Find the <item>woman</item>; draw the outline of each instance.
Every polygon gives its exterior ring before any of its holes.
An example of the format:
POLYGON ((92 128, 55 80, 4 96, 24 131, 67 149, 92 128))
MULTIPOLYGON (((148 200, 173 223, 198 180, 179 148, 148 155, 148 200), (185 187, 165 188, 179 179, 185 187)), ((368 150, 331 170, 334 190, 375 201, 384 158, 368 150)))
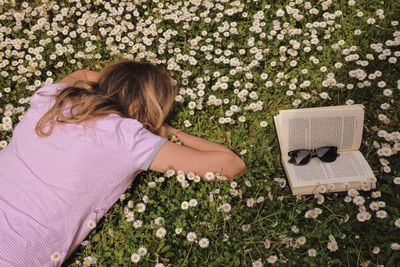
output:
POLYGON ((181 170, 186 173, 191 171, 203 178, 208 171, 217 172, 231 180, 236 175, 242 175, 246 170, 246 165, 234 152, 223 146, 185 133, 165 124, 165 119, 171 112, 178 89, 165 71, 150 63, 138 63, 124 58, 110 63, 98 73, 90 70, 79 70, 52 84, 40 88, 30 99, 30 107, 16 126, 10 144, 0 151, 0 266, 60 266, 85 238, 97 223, 127 189, 137 174, 148 169, 162 173, 169 169, 181 170), (168 132, 175 133, 183 145, 172 143, 166 137, 168 132))

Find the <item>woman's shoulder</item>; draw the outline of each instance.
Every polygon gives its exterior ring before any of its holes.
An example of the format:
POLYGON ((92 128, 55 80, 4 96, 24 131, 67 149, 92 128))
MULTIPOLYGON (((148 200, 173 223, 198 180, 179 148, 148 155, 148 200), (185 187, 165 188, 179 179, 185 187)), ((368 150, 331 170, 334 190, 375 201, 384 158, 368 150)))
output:
POLYGON ((121 117, 120 115, 113 113, 101 116, 102 117, 97 118, 97 126, 101 127, 105 130, 117 132, 119 134, 128 135, 132 135, 137 131, 143 128, 144 128, 143 124, 137 120, 132 118, 121 117))
POLYGON ((81 80, 96 82, 98 82, 98 81, 100 77, 99 72, 94 71, 87 69, 81 69, 83 70, 79 70, 75 71, 61 79, 55 82, 58 83, 64 83, 68 84, 72 86, 76 81, 81 80))
POLYGON ((161 138, 162 137, 156 134, 155 134, 144 126, 143 123, 138 120, 131 118, 124 118, 120 117, 120 118, 111 117, 111 119, 116 119, 117 128, 117 132, 123 136, 125 138, 132 140, 144 138, 148 138, 153 139, 161 138))

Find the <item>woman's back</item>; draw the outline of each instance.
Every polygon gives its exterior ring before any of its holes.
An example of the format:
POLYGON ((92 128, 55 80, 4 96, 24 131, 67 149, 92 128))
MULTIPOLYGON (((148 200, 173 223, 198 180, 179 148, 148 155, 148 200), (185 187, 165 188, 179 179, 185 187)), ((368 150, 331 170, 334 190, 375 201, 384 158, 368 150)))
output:
MULTIPOLYGON (((0 151, 0 182, 0 266, 54 266, 50 257, 53 252, 60 252, 60 262, 64 261, 83 240, 91 230, 93 225, 98 222, 126 190, 138 172, 149 169, 150 163, 167 139, 149 132, 138 120, 123 118, 114 114, 97 118, 84 128, 82 124, 57 124, 49 137, 40 137, 35 134, 34 128, 37 121, 54 104, 54 99, 47 96, 41 96, 36 93, 31 98, 31 106, 13 131, 13 137, 9 145, 0 151)), ((64 83, 56 83, 42 87, 39 91, 52 93, 68 85, 64 83)))

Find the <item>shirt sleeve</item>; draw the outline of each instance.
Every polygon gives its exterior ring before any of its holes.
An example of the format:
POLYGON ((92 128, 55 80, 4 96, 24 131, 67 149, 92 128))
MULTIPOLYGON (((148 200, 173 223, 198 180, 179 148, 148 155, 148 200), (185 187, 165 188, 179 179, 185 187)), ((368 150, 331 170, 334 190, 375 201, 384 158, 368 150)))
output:
POLYGON ((36 105, 40 106, 44 104, 48 103, 55 97, 51 96, 53 95, 60 90, 62 90, 69 85, 65 83, 53 83, 42 87, 35 91, 35 93, 31 96, 29 101, 32 106, 36 106, 36 105), (37 94, 42 92, 45 94, 44 96, 37 94))
POLYGON ((128 138, 130 142, 129 149, 129 154, 133 161, 135 161, 134 165, 138 167, 136 168, 143 171, 147 171, 151 163, 161 148, 168 140, 168 139, 161 136, 155 134, 143 127, 143 124, 134 119, 134 123, 129 127, 134 127, 135 129, 130 128, 130 135, 128 138))

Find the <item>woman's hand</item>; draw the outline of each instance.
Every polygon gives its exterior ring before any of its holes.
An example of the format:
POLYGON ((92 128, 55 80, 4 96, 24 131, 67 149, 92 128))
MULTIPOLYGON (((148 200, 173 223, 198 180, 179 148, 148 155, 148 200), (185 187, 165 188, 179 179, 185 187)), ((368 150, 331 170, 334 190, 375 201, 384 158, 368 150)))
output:
POLYGON ((163 124, 161 128, 160 135, 161 136, 165 138, 167 138, 167 136, 169 133, 174 134, 178 131, 180 130, 176 129, 169 125, 165 123, 166 124, 163 124))

